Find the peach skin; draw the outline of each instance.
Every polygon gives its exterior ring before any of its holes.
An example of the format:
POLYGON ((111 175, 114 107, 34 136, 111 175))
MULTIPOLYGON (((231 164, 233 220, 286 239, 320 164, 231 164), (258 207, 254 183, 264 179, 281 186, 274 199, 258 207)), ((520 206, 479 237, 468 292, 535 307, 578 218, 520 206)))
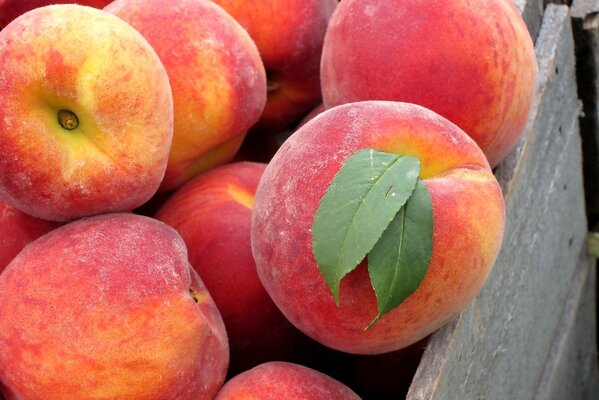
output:
POLYGON ((214 400, 279 400, 283 399, 290 400, 361 400, 349 387, 334 379, 313 369, 292 363, 284 362, 269 362, 260 365, 233 378, 226 383, 216 396, 214 400))
POLYGON ((54 222, 42 220, 31 216, 21 212, 0 199, 0 274, 8 264, 21 250, 26 245, 46 233, 58 227, 60 224, 54 222))

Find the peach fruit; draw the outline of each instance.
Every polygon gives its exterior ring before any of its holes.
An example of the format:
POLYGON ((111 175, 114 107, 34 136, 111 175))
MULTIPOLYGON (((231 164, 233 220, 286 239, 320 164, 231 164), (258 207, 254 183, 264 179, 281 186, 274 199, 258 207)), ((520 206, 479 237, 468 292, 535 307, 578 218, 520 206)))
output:
POLYGON ((166 173, 160 191, 172 191, 201 172, 231 160, 239 148, 249 128, 258 120, 266 101, 266 75, 258 50, 249 35, 233 18, 217 5, 207 0, 116 0, 104 9, 118 16, 129 23, 143 35, 155 49, 167 70, 172 88, 174 103, 174 137, 166 173))
POLYGON ((44 6, 55 4, 63 4, 76 3, 80 5, 89 6, 101 9, 111 2, 113 0, 35 0, 0 0, 0 29, 1 29, 14 19, 28 11, 44 6))
POLYGON ((130 210, 144 203, 156 192, 164 175, 172 138, 172 96, 166 72, 155 52, 140 34, 119 18, 97 9, 76 5, 54 5, 35 9, 20 16, 0 32, 0 158, 0 197, 23 212, 42 219, 64 221, 95 214, 130 210))
POLYGON ((482 287, 494 263, 502 241, 504 226, 504 203, 501 190, 484 155, 475 142, 456 126, 432 111, 413 104, 381 101, 364 101, 340 106, 327 110, 295 132, 281 147, 267 167, 256 192, 252 225, 252 247, 259 276, 267 291, 287 318, 302 331, 324 345, 346 352, 362 354, 376 354, 400 349, 423 338, 447 322, 466 306, 482 287), (434 223, 432 254, 426 275, 416 290, 369 329, 364 330, 377 314, 377 300, 369 279, 366 260, 341 281, 338 307, 316 263, 313 250, 311 227, 320 202, 331 181, 346 159, 357 151, 368 148, 395 154, 413 156, 420 160, 420 177, 430 193, 434 223))
POLYGON ((321 102, 320 79, 319 75, 320 59, 325 32, 329 19, 338 3, 336 0, 256 0, 249 2, 245 0, 213 0, 233 16, 248 32, 256 44, 266 68, 268 81, 268 97, 265 109, 257 124, 252 129, 252 134, 276 133, 292 127, 305 114, 321 102))
POLYGON ((251 368, 263 362, 278 359, 286 359, 294 354, 304 336, 281 314, 268 295, 259 280, 251 250, 250 238, 251 220, 255 191, 266 165, 260 163, 240 162, 221 166, 201 174, 176 191, 154 216, 173 227, 180 233, 188 248, 190 262, 200 276, 213 298, 222 316, 228 333, 230 350, 230 375, 251 368))
POLYGON ((289 362, 266 362, 236 376, 227 382, 218 393, 214 400, 333 400, 360 400, 359 396, 354 393, 349 387, 330 377, 313 369, 289 362))
POLYGON ((21 250, 26 245, 46 233, 59 226, 58 223, 42 220, 21 212, 0 199, 0 274, 8 264, 21 250))
POLYGON ((173 229, 155 219, 131 214, 106 214, 76 221, 63 226, 31 243, 14 259, 0 276, 0 379, 8 399, 183 399, 212 399, 224 381, 228 360, 226 332, 219 313, 206 289, 189 264, 184 243, 173 229))
POLYGON ((530 111, 535 88, 537 68, 532 40, 521 15, 511 0, 488 0, 482 1, 440 0, 344 0, 339 5, 330 21, 323 48, 321 77, 324 103, 327 108, 346 103, 367 100, 392 100, 419 104, 436 112, 456 124, 472 137, 485 153, 492 167, 496 166, 514 146, 520 137, 530 111))

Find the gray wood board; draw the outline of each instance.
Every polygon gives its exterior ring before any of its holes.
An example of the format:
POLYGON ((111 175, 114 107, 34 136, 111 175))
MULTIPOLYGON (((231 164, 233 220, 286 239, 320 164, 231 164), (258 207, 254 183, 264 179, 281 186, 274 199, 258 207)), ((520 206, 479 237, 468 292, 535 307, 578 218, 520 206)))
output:
POLYGON ((540 69, 533 109, 522 140, 495 172, 506 198, 506 228, 503 245, 496 264, 482 292, 458 318, 433 335, 410 388, 407 399, 526 399, 533 398, 541 382, 543 371, 569 290, 578 265, 578 258, 587 234, 583 195, 581 149, 578 125, 579 104, 574 75, 573 42, 568 7, 548 5, 535 47, 540 69))
POLYGON ((591 222, 595 223, 599 221, 599 76, 599 0, 575 0, 571 9, 576 45, 577 77, 580 97, 583 102, 584 115, 581 119, 581 131, 583 146, 583 154, 587 210, 589 214, 591 222))
POLYGON ((599 12, 599 0, 573 0, 571 8, 571 13, 572 17, 577 18, 583 18, 595 13, 599 12))
POLYGON ((515 4, 521 13, 526 23, 530 33, 533 40, 537 37, 540 27, 542 18, 543 8, 543 4, 542 0, 514 0, 515 4))
POLYGON ((579 258, 580 267, 573 280, 570 292, 552 347, 535 400, 592 399, 599 399, 599 372, 597 368, 596 323, 596 263, 586 255, 586 247, 579 258))

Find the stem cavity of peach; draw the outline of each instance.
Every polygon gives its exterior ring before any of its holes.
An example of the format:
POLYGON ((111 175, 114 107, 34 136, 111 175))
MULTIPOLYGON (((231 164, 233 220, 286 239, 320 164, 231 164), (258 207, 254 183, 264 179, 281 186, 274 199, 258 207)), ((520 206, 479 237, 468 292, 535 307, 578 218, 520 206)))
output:
POLYGON ((72 130, 76 129, 79 125, 79 121, 77 115, 73 112, 69 110, 65 109, 61 109, 57 115, 57 120, 61 127, 67 130, 72 130))

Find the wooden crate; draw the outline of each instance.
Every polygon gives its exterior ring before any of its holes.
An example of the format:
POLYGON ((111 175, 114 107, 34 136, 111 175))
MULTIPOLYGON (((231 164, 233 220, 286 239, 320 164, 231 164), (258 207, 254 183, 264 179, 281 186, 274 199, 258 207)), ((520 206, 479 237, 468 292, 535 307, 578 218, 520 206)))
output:
POLYGON ((577 95, 574 43, 569 7, 562 5, 548 4, 543 11, 543 1, 516 1, 535 40, 535 49, 539 65, 536 96, 524 136, 515 149, 496 170, 506 201, 506 229, 502 249, 490 278, 481 293, 461 315, 432 336, 410 387, 407 399, 586 399, 599 398, 597 362, 595 311, 595 261, 589 258, 586 251, 587 221, 585 211, 579 115, 582 107, 577 95))
POLYGON ((586 199, 587 209, 592 226, 599 222, 599 90, 599 0, 575 0, 572 4, 571 12, 576 43, 577 73, 579 96, 583 102, 583 109, 584 113, 581 119, 581 130, 583 145, 583 161, 585 176, 586 199))

